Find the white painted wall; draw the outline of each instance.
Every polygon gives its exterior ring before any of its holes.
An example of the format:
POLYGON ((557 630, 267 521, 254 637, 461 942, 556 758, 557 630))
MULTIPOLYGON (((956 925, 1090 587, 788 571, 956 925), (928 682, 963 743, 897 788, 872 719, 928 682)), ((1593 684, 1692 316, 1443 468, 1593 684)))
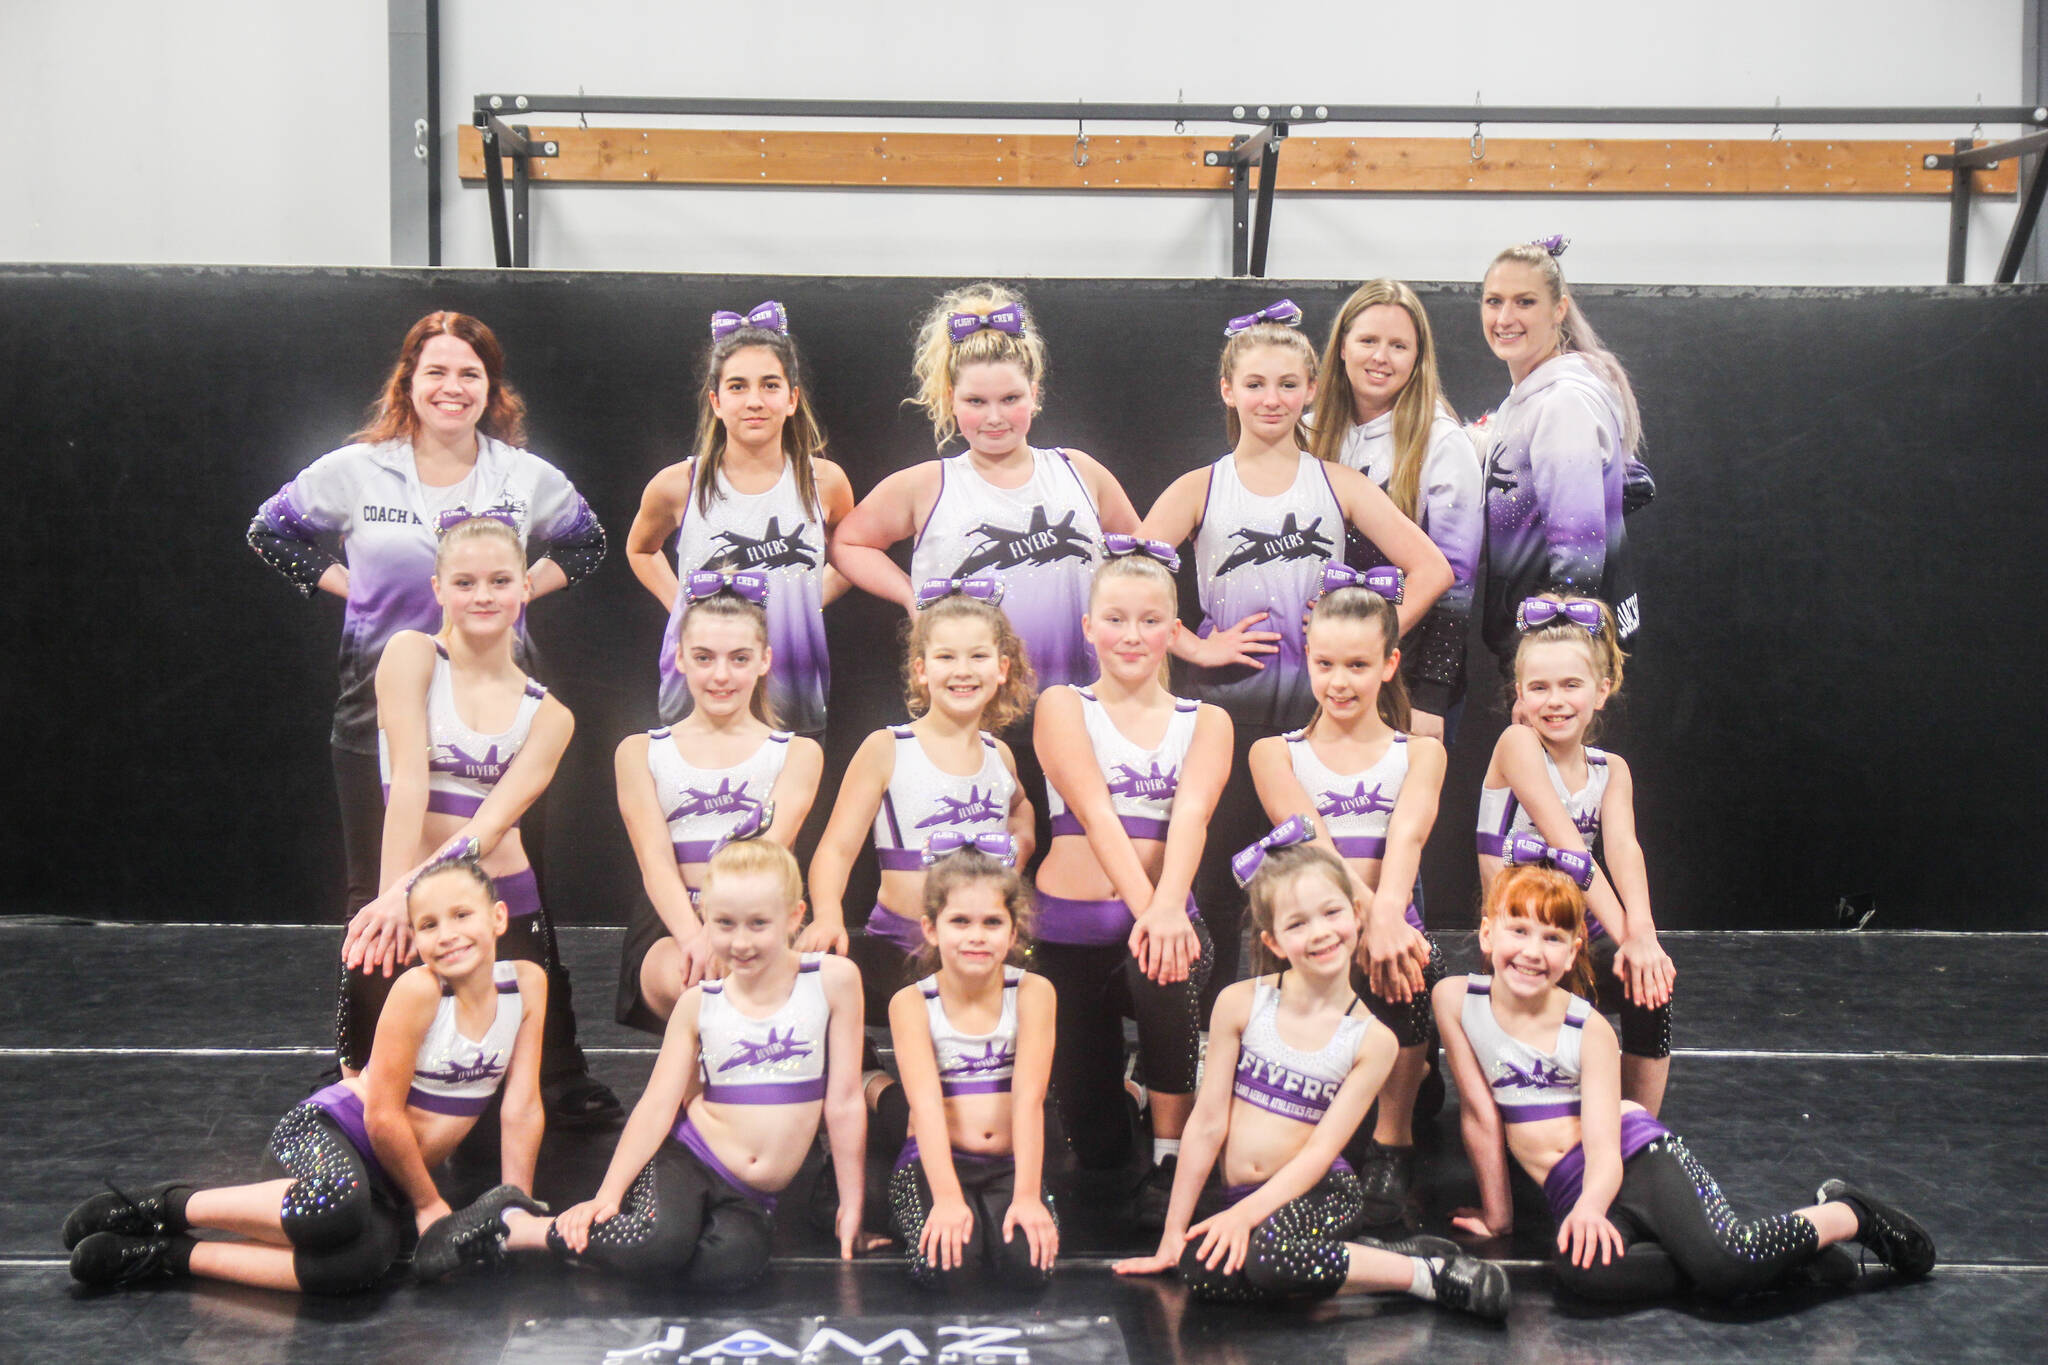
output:
MULTIPOLYGON (((1464 103, 1480 92, 1488 104, 2002 104, 2019 100, 2022 0, 1697 0, 1678 6, 1637 0, 1250 6, 1207 0, 1049 0, 993 7, 884 0, 741 4, 647 0, 443 0, 444 262, 484 266, 492 259, 484 195, 455 178, 455 134, 478 91, 941 99, 1464 103)), ((12 137, 13 183, 0 199, 0 259, 382 263, 389 260, 385 6, 381 0, 329 0, 320 6, 232 0, 169 7, 156 0, 0 0, 0 108, 12 137)), ((1228 270, 1230 212, 1224 195, 839 191, 545 186, 535 191, 535 263, 545 267, 844 274, 1208 275, 1228 270)), ((1580 281, 1731 283, 1937 283, 1945 265, 1946 200, 1301 196, 1280 198, 1268 268, 1277 276, 1470 278, 1502 243, 1558 230, 1574 237, 1570 274, 1580 281)), ((1972 225, 1971 279, 1990 277, 2013 207, 1981 202, 1972 225)), ((1793 136, 1955 136, 1947 129, 1796 130, 1793 136)), ((1470 126, 1369 131, 1463 137, 1470 126)), ((1503 136, 1601 132, 1495 128, 1503 136)), ((1715 129, 1713 135, 1762 136, 1765 129, 1715 129)))

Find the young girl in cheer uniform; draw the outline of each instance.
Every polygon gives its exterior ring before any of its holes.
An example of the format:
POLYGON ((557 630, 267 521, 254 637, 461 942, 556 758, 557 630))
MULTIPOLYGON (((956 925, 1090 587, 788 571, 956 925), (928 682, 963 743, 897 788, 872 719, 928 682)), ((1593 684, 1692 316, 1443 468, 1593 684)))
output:
POLYGON ((1033 811, 1020 786, 1010 745, 990 734, 1029 712, 1035 689, 1022 643, 998 604, 1003 590, 992 578, 927 583, 908 638, 906 701, 913 720, 868 735, 842 775, 837 799, 809 871, 814 915, 799 944, 804 950, 849 953, 860 967, 869 1025, 886 1025, 891 997, 908 982, 911 959, 924 943, 919 921, 908 913, 923 905, 923 847, 934 830, 1013 834, 1024 859, 1031 855, 1033 811), (843 901, 852 864, 870 830, 880 867, 878 898, 861 932, 849 934, 843 901))
POLYGON ((74 1278, 89 1284, 113 1285, 189 1275, 299 1292, 344 1293, 377 1285, 415 1235, 425 1233, 421 1269, 431 1277, 452 1268, 466 1253, 441 1233, 461 1221, 490 1221, 507 1206, 527 1207, 543 1125, 537 1082, 547 978, 534 963, 496 960, 496 941, 507 928, 507 908, 465 842, 463 855, 432 864, 413 878, 405 895, 409 933, 423 961, 397 979, 380 1020, 366 1071, 319 1091, 280 1120, 270 1139, 270 1152, 287 1177, 246 1186, 200 1189, 179 1182, 158 1186, 138 1200, 114 1192, 89 1198, 67 1218, 63 1232, 74 1278), (503 1184, 453 1219, 428 1172, 449 1157, 502 1086, 499 1128, 503 1184), (205 1228, 234 1234, 234 1240, 196 1240, 188 1234, 205 1228))
POLYGON ((746 315, 714 312, 702 384, 694 456, 661 470, 647 485, 626 543, 632 571, 670 613, 660 655, 659 718, 673 725, 695 704, 680 661, 681 624, 690 600, 682 586, 694 571, 754 571, 768 578, 767 627, 773 658, 767 696, 780 725, 815 738, 825 727, 830 675, 822 609, 844 591, 846 581, 826 565, 826 543, 834 526, 854 507, 851 486, 839 465, 820 456, 826 442, 806 396, 798 354, 782 304, 769 300, 746 315), (674 566, 663 555, 663 546, 675 537, 674 566))
MULTIPOLYGON (((1449 562, 1454 581, 1401 646, 1401 673, 1412 701, 1410 732, 1449 741, 1465 690, 1465 651, 1484 530, 1481 469, 1472 444, 1443 395, 1430 321, 1413 289, 1398 280, 1366 281, 1346 300, 1332 327, 1320 367, 1322 378, 1309 450, 1320 458, 1360 471, 1385 492, 1403 515, 1421 527, 1449 562)), ((1360 568, 1387 562, 1375 546, 1367 546, 1360 568)))
POLYGON ((694 904, 706 860, 717 843, 744 830, 790 847, 811 808, 824 762, 818 742, 779 729, 768 695, 774 655, 767 638, 775 589, 765 572, 696 570, 680 584, 679 671, 692 698, 688 713, 680 722, 622 740, 614 761, 619 807, 639 866, 646 899, 634 909, 623 952, 618 1008, 620 1022, 662 1033, 676 998, 716 968, 694 904))
POLYGON ((1380 1225, 1400 1218, 1412 1180, 1414 1103, 1434 1048, 1427 990, 1442 976, 1442 956, 1411 897, 1422 852, 1435 818, 1446 761, 1442 742, 1407 732, 1410 714, 1396 641, 1396 604, 1404 597, 1398 571, 1384 566, 1363 574, 1335 564, 1324 570, 1324 590, 1312 606, 1305 643, 1316 714, 1303 730, 1254 743, 1249 760, 1260 801, 1274 823, 1299 813, 1309 819, 1321 844, 1345 859, 1366 905, 1359 955, 1361 996, 1372 1013, 1391 1030, 1401 1050, 1379 1095, 1374 1131, 1358 1172, 1367 1223, 1380 1225))
POLYGON ((905 1109, 909 1132, 889 1186, 893 1229, 909 1249, 912 1280, 927 1287, 958 1288, 983 1275, 1009 1287, 1036 1288, 1047 1283, 1058 1255, 1058 1228, 1044 1186, 1044 1103, 1054 1048, 1055 993, 1046 979, 1013 964, 1024 951, 1030 898, 1012 865, 1015 849, 1009 836, 941 831, 929 845, 921 926, 927 943, 920 960, 938 963, 935 973, 899 991, 890 1004, 891 1035, 902 1081, 879 1096, 877 1110, 905 1109))
POLYGON ((1092 587, 1082 627, 1096 655, 1097 675, 1089 685, 1048 689, 1039 699, 1034 742, 1049 783, 1052 843, 1037 872, 1036 960, 1060 999, 1052 1086, 1066 1132, 1084 1168, 1119 1167, 1128 1157, 1122 1019, 1137 1023, 1139 1058, 1151 1112, 1153 1169, 1139 1193, 1138 1221, 1155 1227, 1163 1220, 1183 1128, 1192 1105, 1200 1050, 1200 993, 1215 955, 1191 891, 1212 815, 1228 772, 1231 720, 1220 708, 1173 696, 1163 682, 1170 645, 1181 631, 1174 578, 1179 556, 1165 544, 1112 535, 1092 587))
POLYGON ((1350 874, 1334 854, 1309 844, 1312 829, 1298 816, 1239 854, 1261 947, 1281 962, 1279 973, 1225 987, 1212 1017, 1206 1073, 1184 1144, 1165 1230, 1155 1255, 1116 1263, 1119 1274, 1154 1274, 1176 1267, 1197 1299, 1251 1303, 1362 1292, 1406 1292, 1494 1320, 1506 1316, 1511 1298, 1505 1272, 1439 1238, 1418 1238, 1391 1248, 1346 1239, 1361 1213, 1357 1180, 1338 1154, 1391 1069, 1396 1042, 1354 996, 1350 975, 1360 922, 1350 874), (1226 1185, 1222 1209, 1190 1227, 1211 1170, 1219 1165, 1226 1185))
POLYGON ((1512 1230, 1513 1209, 1504 1157, 1509 1155, 1542 1189, 1558 1225, 1554 1263, 1560 1287, 1589 1298, 1629 1301, 1667 1297, 1689 1286, 1710 1298, 1729 1298, 1779 1285, 1832 1243, 1856 1240, 1904 1279, 1925 1276, 1935 1263, 1935 1246, 1922 1228, 1902 1212, 1836 1179, 1821 1185, 1816 1206, 1748 1221, 1737 1219, 1717 1183, 1677 1137, 1640 1106, 1623 1099, 1617 1042, 1609 1026, 1587 1003, 1592 967, 1586 956, 1586 903, 1580 887, 1595 874, 1588 856, 1551 848, 1536 836, 1515 835, 1508 850, 1516 862, 1488 885, 1479 939, 1491 974, 1445 980, 1434 991, 1435 1011, 1461 1099, 1461 1127, 1485 1207, 1457 1211, 1456 1226, 1476 1236, 1501 1236, 1512 1230))
POLYGON ((1399 612, 1403 632, 1418 624, 1453 578, 1444 557, 1367 477, 1308 455, 1301 413, 1314 397, 1318 362, 1311 344, 1293 325, 1300 310, 1285 300, 1229 323, 1218 378, 1233 449, 1218 461, 1177 478, 1149 511, 1141 534, 1174 547, 1193 538, 1205 634, 1220 631, 1224 623, 1260 620, 1278 637, 1277 652, 1264 661, 1193 669, 1192 691, 1228 711, 1234 728, 1233 777, 1220 801, 1195 889, 1217 950, 1210 994, 1236 978, 1243 897, 1229 873, 1229 851, 1255 838, 1266 824, 1245 766, 1251 743, 1305 725, 1314 707, 1303 652, 1303 615, 1327 564, 1342 560, 1346 527, 1356 528, 1405 574, 1406 594, 1399 612))
POLYGON ((1661 946, 1651 914, 1644 858, 1635 833, 1631 770, 1620 757, 1588 745, 1599 713, 1622 685, 1623 661, 1614 620, 1602 602, 1545 595, 1522 602, 1517 618, 1521 632, 1513 663, 1517 712, 1525 723, 1510 725, 1496 743, 1480 796, 1477 841, 1482 886, 1498 872, 1503 844, 1516 834, 1535 834, 1554 847, 1591 853, 1602 844, 1606 871, 1596 861, 1590 891, 1597 1008, 1620 1016, 1623 1094, 1655 1117, 1661 1108, 1670 1068, 1670 999, 1676 970, 1661 946))
POLYGON ((713 954, 729 965, 725 977, 687 990, 676 1004, 646 1089, 632 1112, 596 1196, 550 1220, 508 1212, 510 1250, 547 1250, 574 1262, 704 1290, 736 1287, 757 1278, 768 1264, 775 1197, 799 1171, 824 1121, 840 1196, 837 1230, 843 1257, 851 1257, 861 1215, 864 1112, 860 1096, 860 986, 856 970, 844 959, 796 952, 791 944, 803 913, 801 877, 793 856, 777 842, 755 838, 727 844, 709 857, 700 908, 713 954))

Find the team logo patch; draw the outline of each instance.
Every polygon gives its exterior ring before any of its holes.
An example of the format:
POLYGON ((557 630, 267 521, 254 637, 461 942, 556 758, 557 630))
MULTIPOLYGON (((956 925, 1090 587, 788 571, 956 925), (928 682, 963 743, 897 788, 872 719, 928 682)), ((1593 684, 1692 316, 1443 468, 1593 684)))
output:
POLYGON ((681 793, 679 804, 665 815, 666 820, 671 823, 685 817, 727 814, 760 809, 760 803, 748 794, 744 783, 727 777, 711 792, 689 787, 681 793))
POLYGON ((1305 527, 1299 525, 1296 514, 1288 513, 1277 533, 1241 528, 1230 533, 1240 544, 1215 570, 1217 576, 1225 575, 1240 567, 1281 562, 1332 558, 1335 545, 1331 538, 1320 531, 1320 516, 1305 527))
POLYGON ((1382 795, 1381 785, 1376 785, 1368 792, 1361 779, 1350 794, 1328 791, 1319 795, 1316 802, 1319 814, 1327 818, 1352 815, 1365 815, 1392 812, 1395 801, 1382 795))
POLYGON ((791 1025, 789 1029, 779 1034, 772 1026, 765 1040, 744 1040, 736 1044, 727 1059, 717 1069, 722 1073, 736 1067, 758 1067, 808 1057, 814 1050, 811 1044, 797 1039, 795 1026, 791 1025))
POLYGON ((965 578, 990 569, 1000 570, 1046 565, 1068 559, 1091 561, 1094 551, 1094 539, 1074 525, 1078 512, 1071 510, 1057 522, 1051 522, 1044 506, 1033 508, 1029 525, 1022 532, 984 522, 969 532, 982 540, 962 561, 949 577, 965 578))
POLYGON ((721 531, 713 538, 725 547, 711 555, 700 568, 774 569, 787 567, 814 568, 819 562, 817 549, 809 545, 805 537, 806 526, 800 522, 787 532, 781 530, 778 517, 770 517, 761 537, 750 537, 731 530, 721 531))
POLYGON ((1052 1318, 955 1313, 939 1315, 906 1314, 889 1317, 622 1317, 530 1318, 514 1330, 501 1359, 508 1365, 1129 1365, 1123 1338, 1113 1319, 1094 1315, 1052 1318))
POLYGON ((1498 1065, 1499 1073, 1491 1084, 1494 1089, 1520 1088, 1531 1089, 1571 1089, 1576 1083, 1575 1079, 1554 1062, 1539 1058, 1527 1071, 1509 1061, 1501 1061, 1498 1065))
POLYGON ((479 757, 471 755, 457 745, 439 744, 434 746, 430 767, 433 771, 481 782, 494 783, 501 779, 516 755, 516 750, 500 755, 498 744, 493 743, 484 756, 479 757))
POLYGON ((470 1064, 451 1060, 447 1066, 439 1070, 416 1070, 415 1078, 451 1085, 464 1085, 495 1079, 504 1073, 505 1059, 502 1053, 481 1054, 478 1060, 470 1064))
POLYGON ((1153 760, 1147 772, 1140 772, 1128 764, 1118 764, 1110 776, 1107 786, 1112 795, 1137 800, 1159 801, 1171 799, 1177 791, 1178 771, 1177 766, 1162 772, 1158 760, 1153 760))
POLYGON ((954 1078, 969 1078, 1010 1068, 1014 1063, 1014 1048, 992 1040, 985 1044, 982 1054, 959 1057, 942 1068, 942 1075, 954 1078))
POLYGON ((984 794, 977 785, 970 787, 968 795, 964 798, 940 796, 938 810, 912 827, 919 829, 930 827, 971 827, 983 824, 1001 822, 1005 815, 1005 808, 997 803, 994 791, 984 794))

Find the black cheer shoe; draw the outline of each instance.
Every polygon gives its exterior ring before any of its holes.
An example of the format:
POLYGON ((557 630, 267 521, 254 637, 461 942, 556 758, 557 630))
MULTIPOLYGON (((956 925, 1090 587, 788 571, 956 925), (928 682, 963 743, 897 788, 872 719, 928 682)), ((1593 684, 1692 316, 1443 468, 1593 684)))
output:
POLYGON ((1414 1146, 1388 1146, 1373 1140, 1369 1144, 1356 1173, 1361 1193, 1360 1226, 1375 1227, 1398 1223, 1404 1216, 1413 1178, 1414 1146))
POLYGON ((1503 1321, 1512 1307, 1512 1293, 1505 1269, 1496 1263, 1469 1254, 1455 1242, 1439 1237, 1420 1235, 1392 1243, 1359 1238, 1360 1244, 1404 1255, 1423 1258, 1436 1263, 1431 1275, 1436 1302, 1447 1308, 1462 1311, 1489 1322, 1503 1321))
POLYGON ((415 1278, 428 1282, 444 1279, 467 1264, 497 1265, 503 1260, 507 1231, 501 1216, 508 1208, 519 1208, 534 1214, 548 1214, 548 1207, 511 1184, 499 1184, 469 1205, 436 1221, 421 1233, 412 1263, 415 1278))
POLYGON ((170 1279, 188 1273, 192 1239, 177 1235, 156 1234, 133 1236, 102 1230, 84 1236, 72 1250, 69 1266, 72 1277, 80 1283, 98 1287, 116 1287, 159 1279, 170 1279))
POLYGON ((1896 1207, 1879 1200, 1839 1179, 1830 1179, 1820 1186, 1816 1196, 1818 1203, 1848 1202, 1857 1213, 1859 1226, 1855 1240, 1903 1280, 1925 1277, 1936 1264, 1936 1250, 1932 1238, 1918 1222, 1896 1207))
POLYGON ((561 1132, 602 1131, 620 1126, 625 1118, 622 1104, 611 1089, 586 1071, 578 1071, 544 1082, 542 1086, 543 1105, 548 1129, 561 1132))
POLYGON ((1136 1226, 1142 1231, 1157 1232, 1164 1228, 1178 1166, 1178 1155, 1169 1155, 1161 1162, 1153 1166, 1138 1183, 1133 1197, 1132 1218, 1136 1226))
POLYGON ((76 1206, 66 1218, 62 1231, 63 1246, 68 1251, 75 1249, 86 1237, 99 1232, 110 1232, 132 1237, 145 1237, 162 1233, 182 1233, 187 1226, 182 1216, 174 1215, 171 1208, 171 1191, 183 1189, 189 1193, 195 1188, 190 1182, 170 1182, 154 1187, 137 1199, 109 1183, 107 1191, 90 1197, 76 1206))

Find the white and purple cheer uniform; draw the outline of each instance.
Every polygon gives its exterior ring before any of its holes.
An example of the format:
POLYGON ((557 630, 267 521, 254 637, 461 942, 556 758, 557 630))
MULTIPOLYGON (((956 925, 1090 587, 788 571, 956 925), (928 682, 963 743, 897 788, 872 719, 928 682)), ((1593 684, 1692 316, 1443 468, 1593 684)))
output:
POLYGON ((657 802, 666 822, 678 866, 706 862, 719 841, 766 807, 785 765, 792 736, 786 731, 770 731, 752 755, 729 767, 713 769, 694 766, 679 751, 667 727, 648 732, 648 765, 655 787, 657 802))
MULTIPOLYGON (((1553 790, 1587 844, 1589 852, 1597 851, 1600 831, 1600 815, 1609 777, 1608 756, 1601 750, 1587 745, 1584 750, 1588 768, 1588 781, 1577 793, 1568 791, 1561 773, 1547 750, 1543 754, 1545 769, 1553 790)), ((1477 821, 1477 851, 1483 855, 1500 857, 1505 840, 1515 833, 1539 833, 1532 819, 1509 787, 1481 787, 1477 821)), ((1605 933, 1597 918, 1590 919, 1589 934, 1596 938, 1605 933)))
MULTIPOLYGON (((1465 648, 1485 533, 1485 514, 1480 463, 1470 438, 1450 415, 1439 411, 1432 425, 1420 477, 1417 522, 1449 562, 1454 581, 1408 638, 1403 670, 1417 707, 1440 716, 1464 693, 1465 648)), ((1385 491, 1391 482, 1396 454, 1392 432, 1394 414, 1390 412, 1350 428, 1338 457, 1343 466, 1359 471, 1385 491)), ((1363 568, 1391 562, 1368 542, 1363 568)))
POLYGON ((946 1012, 936 974, 918 983, 927 1007, 927 1018, 939 1071, 942 1094, 946 1099, 967 1095, 1004 1094, 1011 1092, 1016 1058, 1018 1027, 1018 991, 1025 972, 1018 966, 1005 966, 1001 1010, 995 1028, 986 1034, 965 1034, 954 1026, 946 1012))
MULTIPOLYGON (((892 772, 873 826, 873 843, 881 871, 922 871, 924 846, 933 832, 943 829, 975 834, 1007 832, 1010 806, 1017 786, 991 735, 982 733, 983 763, 973 775, 957 776, 938 769, 909 725, 891 727, 895 748, 892 772)), ((924 943, 920 921, 877 903, 866 922, 866 932, 891 942, 907 954, 917 951, 924 943)))
POLYGON ((1190 677, 1199 696, 1224 708, 1235 722, 1277 730, 1302 725, 1314 706, 1305 664, 1303 613, 1307 601, 1320 591, 1323 567, 1344 557, 1346 520, 1323 463, 1302 452, 1293 484, 1282 494, 1266 498, 1249 492, 1238 476, 1234 455, 1227 454, 1210 467, 1205 512, 1195 535, 1195 563, 1206 636, 1259 611, 1269 614, 1255 629, 1279 633, 1278 651, 1265 657, 1263 670, 1243 665, 1193 669, 1190 677))
MULTIPOLYGON (((1293 773, 1315 805, 1338 853, 1348 859, 1383 859, 1391 817, 1409 770, 1408 736, 1395 733, 1383 757, 1359 773, 1339 774, 1322 762, 1303 730, 1284 736, 1293 773)), ((1420 932, 1425 927, 1418 911, 1411 901, 1405 912, 1408 923, 1420 932)))
MULTIPOLYGON (((1157 747, 1144 749, 1121 733, 1091 689, 1074 687, 1081 701, 1085 729, 1121 826, 1132 839, 1165 840, 1181 773, 1196 729, 1200 702, 1177 697, 1164 735, 1157 747)), ((1133 909, 1117 898, 1096 901, 1078 900, 1038 893, 1037 939, 1044 942, 1101 946, 1125 942, 1134 924, 1133 909)), ((1085 836, 1085 829, 1054 787, 1047 786, 1052 836, 1085 836)), ((1196 913, 1191 896, 1188 913, 1196 913)))
POLYGON ((933 579, 993 577, 1004 585, 1003 609, 1023 643, 1040 688, 1085 681, 1095 674, 1096 660, 1080 629, 1095 568, 1100 560, 1101 524, 1093 501, 1066 451, 1033 448, 1031 480, 1017 489, 998 488, 980 476, 967 454, 942 459, 940 491, 912 549, 909 574, 913 588, 933 579))
MULTIPOLYGON (((826 532, 821 516, 805 506, 797 488, 794 468, 786 461, 780 480, 763 494, 736 492, 721 471, 709 511, 699 510, 695 480, 675 542, 676 572, 681 583, 695 571, 723 569, 761 571, 770 579, 765 610, 773 664, 766 684, 777 722, 795 732, 814 734, 824 730, 830 677, 823 613, 826 532)), ((688 593, 679 589, 663 636, 659 666, 659 715, 670 725, 689 713, 693 703, 676 661, 681 619, 688 604, 688 593)))
POLYGON ((1280 998, 1280 977, 1269 982, 1262 979, 1254 983, 1253 1003, 1241 1038, 1233 1086, 1234 1097, 1281 1117, 1312 1125, 1320 1122, 1355 1064, 1358 1052, 1375 1021, 1369 1013, 1345 1013, 1328 1040, 1320 1049, 1306 1051, 1293 1047, 1280 1038, 1275 1021, 1280 998))
MULTIPOLYGON (((1491 977, 1470 975, 1460 1019, 1504 1123, 1528 1123, 1581 1115, 1582 1031, 1593 1006, 1580 997, 1572 996, 1552 1051, 1545 1052, 1509 1035, 1494 1018, 1490 999, 1491 977)), ((1584 1148, 1575 1145, 1553 1168, 1545 1182, 1545 1195, 1554 1214, 1560 1219, 1569 1214, 1583 1188, 1584 1148)), ((1621 1155, 1624 1162, 1669 1130, 1641 1110, 1625 1110, 1622 1116, 1621 1155)))
MULTIPOLYGON (((496 734, 479 733, 462 720, 454 698, 451 665, 445 646, 435 639, 436 657, 427 694, 428 754, 428 811, 466 819, 476 814, 526 742, 534 718, 548 692, 529 677, 511 725, 496 734)), ((540 908, 537 884, 531 869, 493 876, 499 894, 513 916, 532 914, 540 908)), ((389 799, 392 765, 384 730, 378 729, 378 755, 385 799, 389 799)))
POLYGON ((375 670, 387 640, 400 629, 436 633, 442 617, 431 591, 440 519, 449 513, 487 514, 509 520, 524 542, 541 541, 571 584, 592 571, 605 553, 605 531, 583 498, 558 470, 532 453, 479 433, 476 465, 466 480, 444 489, 421 485, 409 441, 349 445, 318 458, 263 504, 248 531, 248 541, 261 557, 309 597, 335 558, 321 542, 323 536, 339 536, 350 576, 340 655, 340 690, 331 742, 336 749, 363 754, 375 752, 375 670))
POLYGON ((1544 363, 1515 386, 1487 426, 1492 441, 1484 479, 1489 573, 1483 603, 1482 631, 1486 644, 1501 660, 1511 659, 1517 641, 1516 610, 1525 598, 1550 591, 1599 597, 1612 608, 1622 643, 1633 637, 1640 623, 1640 608, 1624 518, 1624 496, 1632 459, 1622 443, 1624 420, 1618 397, 1579 355, 1567 353, 1544 363))

